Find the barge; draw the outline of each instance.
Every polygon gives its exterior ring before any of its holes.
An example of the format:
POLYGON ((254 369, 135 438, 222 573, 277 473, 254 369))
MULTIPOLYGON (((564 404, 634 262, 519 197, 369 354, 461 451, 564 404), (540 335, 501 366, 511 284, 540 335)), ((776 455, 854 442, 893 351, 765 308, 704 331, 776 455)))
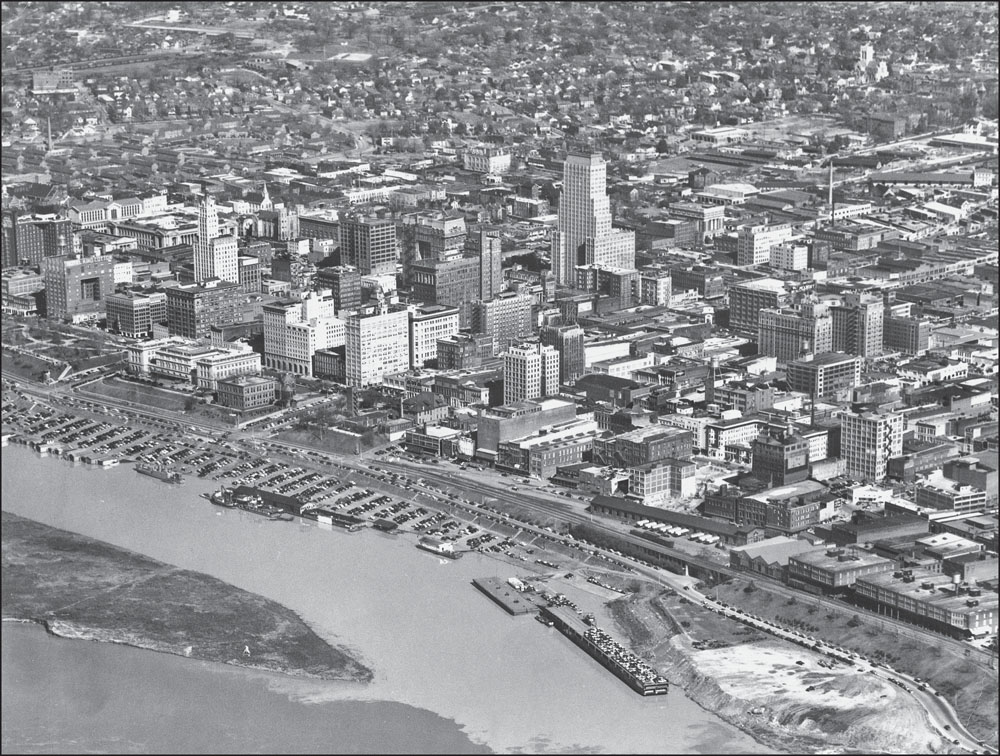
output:
POLYGON ((644 696, 665 695, 669 689, 669 683, 651 667, 616 641, 607 633, 596 626, 585 623, 571 610, 562 606, 546 606, 541 609, 539 616, 544 623, 553 625, 602 665, 639 694, 644 696))
POLYGON ((139 464, 134 467, 138 473, 153 477, 165 482, 178 484, 183 483, 183 478, 178 472, 165 470, 142 464, 139 464))

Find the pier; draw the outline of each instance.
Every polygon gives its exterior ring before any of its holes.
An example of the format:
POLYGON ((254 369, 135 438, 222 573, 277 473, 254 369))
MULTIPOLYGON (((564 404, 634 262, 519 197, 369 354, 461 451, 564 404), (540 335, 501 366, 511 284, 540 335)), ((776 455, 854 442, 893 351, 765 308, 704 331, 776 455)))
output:
POLYGON ((537 611, 539 607, 532 595, 525 591, 518 591, 511 583, 504 579, 495 577, 477 578, 472 581, 474 586, 498 604, 509 613, 513 615, 525 614, 537 611))
POLYGON ((668 692, 669 683, 651 667, 625 648, 607 633, 599 628, 587 624, 568 608, 563 606, 546 606, 541 609, 542 618, 548 620, 575 643, 640 695, 646 696, 663 695, 668 692))

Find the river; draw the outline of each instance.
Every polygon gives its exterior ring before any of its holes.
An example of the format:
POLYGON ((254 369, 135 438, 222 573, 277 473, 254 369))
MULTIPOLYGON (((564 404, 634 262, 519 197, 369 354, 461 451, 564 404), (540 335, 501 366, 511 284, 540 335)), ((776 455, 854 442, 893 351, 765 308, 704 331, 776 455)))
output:
POLYGON ((34 627, 3 626, 3 752, 111 751, 116 752, 469 752, 764 753, 770 751, 672 689, 668 696, 643 700, 557 632, 526 617, 511 617, 469 585, 472 577, 516 575, 517 568, 473 553, 458 561, 442 560, 414 548, 412 537, 387 535, 368 530, 352 534, 297 522, 273 522, 245 512, 216 508, 197 495, 217 484, 192 478, 180 488, 135 473, 129 465, 104 470, 43 457, 21 446, 3 449, 2 502, 7 511, 102 540, 187 569, 200 571, 287 605, 329 641, 346 646, 376 673, 372 685, 302 680, 121 647, 52 638, 34 627))

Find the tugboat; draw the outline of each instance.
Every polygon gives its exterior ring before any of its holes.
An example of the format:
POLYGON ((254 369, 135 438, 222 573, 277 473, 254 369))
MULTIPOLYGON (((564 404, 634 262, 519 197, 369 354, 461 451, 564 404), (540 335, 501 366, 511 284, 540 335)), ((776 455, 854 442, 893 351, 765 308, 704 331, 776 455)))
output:
POLYGON ((209 499, 213 504, 229 508, 233 508, 237 506, 233 500, 231 490, 223 487, 211 495, 209 499))
POLYGON ((178 484, 183 483, 183 477, 177 472, 164 470, 143 464, 136 465, 135 470, 139 473, 153 477, 165 482, 178 484))
POLYGON ((433 538, 422 537, 416 547, 430 552, 436 555, 446 557, 450 559, 458 559, 462 557, 462 553, 455 551, 452 543, 448 542, 443 542, 433 538))

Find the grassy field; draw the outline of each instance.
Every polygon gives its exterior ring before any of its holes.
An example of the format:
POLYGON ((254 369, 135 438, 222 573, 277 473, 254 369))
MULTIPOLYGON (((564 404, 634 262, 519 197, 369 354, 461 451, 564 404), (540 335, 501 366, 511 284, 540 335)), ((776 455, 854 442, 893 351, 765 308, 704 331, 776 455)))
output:
POLYGON ((157 409, 161 409, 169 411, 183 411, 187 402, 186 396, 167 391, 143 384, 127 382, 116 379, 107 379, 86 386, 86 393, 96 394, 120 401, 157 409))
POLYGON ((318 430, 298 431, 285 431, 278 434, 278 439, 284 441, 298 445, 311 447, 317 450, 342 455, 356 455, 359 449, 365 450, 385 443, 385 439, 379 437, 375 434, 366 434, 359 438, 350 434, 338 432, 334 429, 328 429, 322 432, 318 430))
POLYGON ((42 374, 46 371, 51 371, 54 378, 61 372, 59 368, 43 360, 21 353, 15 353, 9 352, 5 349, 2 354, 2 366, 4 371, 17 375, 25 380, 38 382, 42 380, 42 374))
POLYGON ((288 609, 264 597, 237 588, 209 576, 172 566, 103 542, 58 529, 4 512, 2 516, 3 557, 2 586, 3 616, 44 622, 57 634, 68 627, 70 635, 129 645, 201 659, 323 679, 371 680, 371 672, 346 653, 327 644, 288 609), (243 655, 245 646, 252 650, 250 657, 243 655))

